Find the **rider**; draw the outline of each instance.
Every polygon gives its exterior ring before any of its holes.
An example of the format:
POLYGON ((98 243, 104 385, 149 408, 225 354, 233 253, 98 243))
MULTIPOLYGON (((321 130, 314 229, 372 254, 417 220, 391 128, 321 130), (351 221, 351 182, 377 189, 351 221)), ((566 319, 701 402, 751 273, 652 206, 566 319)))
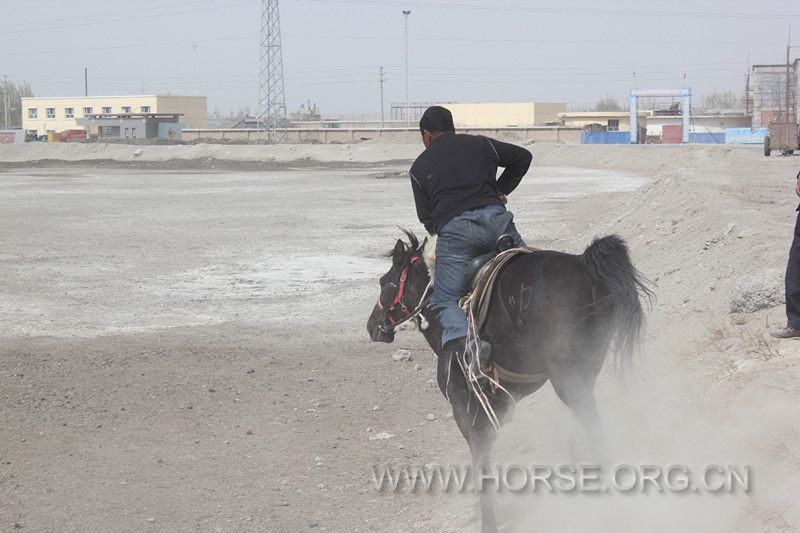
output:
MULTIPOLYGON (((451 355, 464 353, 469 324, 458 302, 468 291, 465 269, 472 259, 494 250, 499 236, 510 233, 516 247, 526 246, 515 227, 512 213, 505 208, 506 196, 514 190, 528 170, 532 160, 532 154, 524 148, 485 137, 462 134, 456 134, 451 111, 439 106, 432 106, 425 111, 419 125, 425 150, 416 160, 409 171, 418 217, 430 234, 438 234, 436 249, 436 266, 431 306, 443 328, 441 343, 444 352, 451 355), (503 173, 497 179, 497 167, 504 167, 503 173)), ((485 372, 490 347, 482 340, 480 361, 469 361, 485 372)))

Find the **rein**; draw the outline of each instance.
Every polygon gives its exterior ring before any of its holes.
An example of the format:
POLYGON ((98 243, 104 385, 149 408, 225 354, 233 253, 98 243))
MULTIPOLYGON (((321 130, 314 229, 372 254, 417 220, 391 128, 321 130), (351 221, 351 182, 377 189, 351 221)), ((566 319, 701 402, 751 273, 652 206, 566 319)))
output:
POLYGON ((398 291, 388 309, 384 309, 379 297, 376 305, 384 312, 384 321, 378 326, 384 332, 395 328, 411 320, 420 314, 430 304, 430 298, 429 294, 433 285, 430 281, 424 291, 419 302, 412 312, 404 301, 407 281, 410 270, 413 264, 421 258, 415 254, 401 273, 398 286, 398 291), (399 305, 404 316, 399 320, 395 319, 392 314, 399 305))

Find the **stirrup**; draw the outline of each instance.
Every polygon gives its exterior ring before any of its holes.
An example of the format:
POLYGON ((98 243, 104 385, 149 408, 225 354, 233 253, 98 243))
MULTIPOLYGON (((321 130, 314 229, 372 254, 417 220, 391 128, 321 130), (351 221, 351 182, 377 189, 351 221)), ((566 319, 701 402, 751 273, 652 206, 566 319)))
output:
POLYGON ((477 376, 480 382, 488 381, 488 377, 491 370, 490 366, 491 348, 491 344, 483 339, 473 339, 465 344, 465 357, 473 374, 477 376))
POLYGON ((515 241, 514 237, 510 234, 504 234, 497 238, 495 252, 498 254, 515 247, 515 241))

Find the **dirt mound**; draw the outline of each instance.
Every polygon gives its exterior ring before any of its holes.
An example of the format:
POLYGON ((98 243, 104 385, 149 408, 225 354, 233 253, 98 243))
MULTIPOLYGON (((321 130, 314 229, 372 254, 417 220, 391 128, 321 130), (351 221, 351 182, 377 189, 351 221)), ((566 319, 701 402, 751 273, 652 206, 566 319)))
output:
POLYGON ((422 151, 422 145, 362 144, 347 145, 287 144, 172 144, 166 145, 106 143, 28 143, 19 145, 0 145, 0 161, 20 166, 38 164, 46 160, 54 165, 60 162, 88 165, 105 164, 112 162, 140 165, 170 163, 172 168, 179 168, 182 163, 188 168, 196 168, 208 161, 214 161, 217 168, 240 168, 246 165, 269 163, 281 165, 312 164, 333 164, 372 165, 395 161, 411 161, 422 151))

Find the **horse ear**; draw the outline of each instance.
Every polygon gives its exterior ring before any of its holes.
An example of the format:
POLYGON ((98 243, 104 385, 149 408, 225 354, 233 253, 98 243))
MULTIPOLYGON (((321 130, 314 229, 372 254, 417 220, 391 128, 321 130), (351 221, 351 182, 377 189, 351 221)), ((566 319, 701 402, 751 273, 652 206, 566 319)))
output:
POLYGON ((406 248, 404 243, 401 239, 398 239, 394 248, 392 256, 394 265, 398 270, 403 268, 404 264, 404 259, 406 248))

